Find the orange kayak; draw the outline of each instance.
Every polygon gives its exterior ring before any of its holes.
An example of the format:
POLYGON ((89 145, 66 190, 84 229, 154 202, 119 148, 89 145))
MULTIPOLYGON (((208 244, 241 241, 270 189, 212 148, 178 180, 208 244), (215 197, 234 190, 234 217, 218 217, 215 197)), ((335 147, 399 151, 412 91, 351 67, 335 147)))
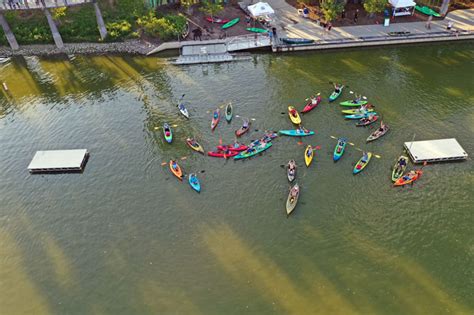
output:
POLYGON ((395 181, 394 186, 403 186, 412 183, 421 177, 422 173, 423 173, 422 170, 416 170, 408 173, 395 181))
POLYGON ((170 160, 169 165, 169 167, 172 173, 180 180, 182 180, 182 171, 180 167, 179 166, 176 161, 172 160, 170 160))

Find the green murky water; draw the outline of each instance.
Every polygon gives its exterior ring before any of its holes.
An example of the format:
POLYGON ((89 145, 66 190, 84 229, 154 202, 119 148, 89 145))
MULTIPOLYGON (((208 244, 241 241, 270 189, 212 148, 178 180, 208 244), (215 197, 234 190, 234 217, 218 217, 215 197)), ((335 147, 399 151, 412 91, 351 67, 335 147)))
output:
POLYGON ((390 187, 390 168, 401 151, 403 141, 443 138, 455 137, 472 156, 474 123, 474 44, 462 43, 286 55, 256 55, 249 61, 229 64, 181 67, 168 66, 157 58, 107 57, 77 57, 49 60, 35 58, 15 59, 1 64, 0 79, 8 85, 9 93, 0 94, 0 291, 0 314, 473 314, 474 308, 473 161, 430 165, 415 186, 398 189, 390 187), (188 135, 195 135, 208 150, 222 141, 230 142, 241 121, 221 122, 214 134, 210 130, 210 111, 224 101, 232 100, 237 115, 254 118, 251 133, 243 137, 243 141, 257 138, 264 129, 290 129, 288 117, 282 114, 291 103, 301 109, 307 96, 319 90, 326 97, 331 91, 330 81, 340 81, 369 97, 392 130, 383 138, 368 145, 364 142, 371 130, 356 127, 342 119, 339 106, 325 102, 303 118, 305 127, 317 130, 317 135, 303 142, 321 146, 310 169, 303 166, 304 146, 289 138, 277 138, 272 148, 261 156, 245 161, 235 162, 205 157, 192 152, 183 141, 188 135), (92 154, 83 174, 30 175, 26 168, 36 150, 86 148, 92 154), (360 175, 352 176, 351 169, 362 153, 351 146, 338 164, 331 161, 335 141, 331 136, 346 136, 359 147, 379 154, 360 175), (289 186, 282 164, 294 157, 299 164, 300 204, 287 220, 284 207, 289 186), (198 171, 204 189, 199 196, 185 183, 178 182, 161 163, 180 157, 185 172, 198 171), (174 144, 166 144, 157 128, 165 121, 176 125, 174 144), (188 122, 178 116, 175 102, 183 92, 192 117, 188 122))

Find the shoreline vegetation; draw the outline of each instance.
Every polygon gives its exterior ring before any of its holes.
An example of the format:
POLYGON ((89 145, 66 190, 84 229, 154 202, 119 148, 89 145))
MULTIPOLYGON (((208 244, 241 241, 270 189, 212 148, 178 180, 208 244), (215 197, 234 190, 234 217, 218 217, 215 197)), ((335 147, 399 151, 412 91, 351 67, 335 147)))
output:
MULTIPOLYGON (((138 0, 98 0, 106 26, 108 34, 106 40, 101 40, 93 7, 88 4, 71 7, 63 7, 50 10, 64 43, 64 49, 56 49, 45 15, 39 10, 13 11, 4 12, 5 17, 11 28, 20 46, 19 50, 14 51, 10 49, 4 33, 0 31, 0 56, 5 57, 25 55, 49 56, 63 54, 96 54, 121 53, 145 55, 158 45, 169 41, 184 40, 190 40, 192 36, 180 37, 184 33, 188 20, 191 28, 200 28, 203 32, 203 39, 221 39, 227 37, 248 34, 243 23, 225 31, 221 29, 219 24, 210 23, 205 20, 206 16, 217 16, 223 18, 232 18, 237 16, 244 20, 246 14, 239 8, 235 1, 226 4, 204 0, 181 0, 181 2, 152 9, 147 7, 144 1, 138 0)), ((309 5, 313 0, 287 0, 296 6, 304 4, 309 5)), ((347 8, 354 4, 346 3, 347 8)))

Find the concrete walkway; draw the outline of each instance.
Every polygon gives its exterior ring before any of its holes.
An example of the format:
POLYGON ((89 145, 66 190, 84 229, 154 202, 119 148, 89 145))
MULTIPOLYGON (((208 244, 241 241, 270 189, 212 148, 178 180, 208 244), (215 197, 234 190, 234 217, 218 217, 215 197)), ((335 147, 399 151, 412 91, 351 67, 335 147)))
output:
POLYGON ((356 39, 385 36, 390 32, 410 32, 410 34, 419 34, 427 35, 446 31, 447 22, 452 21, 454 24, 454 29, 461 31, 474 32, 474 9, 464 10, 457 10, 449 13, 445 19, 432 21, 430 31, 425 26, 425 22, 395 23, 391 24, 387 27, 375 24, 369 25, 338 27, 333 27, 330 32, 325 30, 315 22, 311 20, 305 19, 298 15, 297 9, 291 6, 284 0, 267 0, 270 5, 274 8, 276 17, 274 24, 280 37, 288 37, 312 39, 319 43, 332 42, 344 39, 352 40, 356 39))

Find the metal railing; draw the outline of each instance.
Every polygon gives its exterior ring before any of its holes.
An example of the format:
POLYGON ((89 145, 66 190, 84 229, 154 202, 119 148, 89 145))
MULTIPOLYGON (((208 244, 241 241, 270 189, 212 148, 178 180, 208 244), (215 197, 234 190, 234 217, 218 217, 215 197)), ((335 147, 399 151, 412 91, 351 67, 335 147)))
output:
POLYGON ((352 37, 344 37, 332 39, 325 39, 317 40, 313 43, 307 44, 287 44, 280 41, 275 47, 288 47, 311 46, 327 45, 336 44, 350 43, 361 42, 365 42, 389 40, 412 39, 424 39, 446 37, 454 37, 452 36, 461 37, 468 36, 474 34, 474 32, 466 30, 461 30, 459 31, 446 31, 423 33, 413 33, 394 36, 389 34, 383 35, 370 36, 352 37))
POLYGON ((94 2, 94 0, 0 0, 0 11, 8 11, 29 10, 51 8, 55 8, 71 6, 80 5, 94 2))

